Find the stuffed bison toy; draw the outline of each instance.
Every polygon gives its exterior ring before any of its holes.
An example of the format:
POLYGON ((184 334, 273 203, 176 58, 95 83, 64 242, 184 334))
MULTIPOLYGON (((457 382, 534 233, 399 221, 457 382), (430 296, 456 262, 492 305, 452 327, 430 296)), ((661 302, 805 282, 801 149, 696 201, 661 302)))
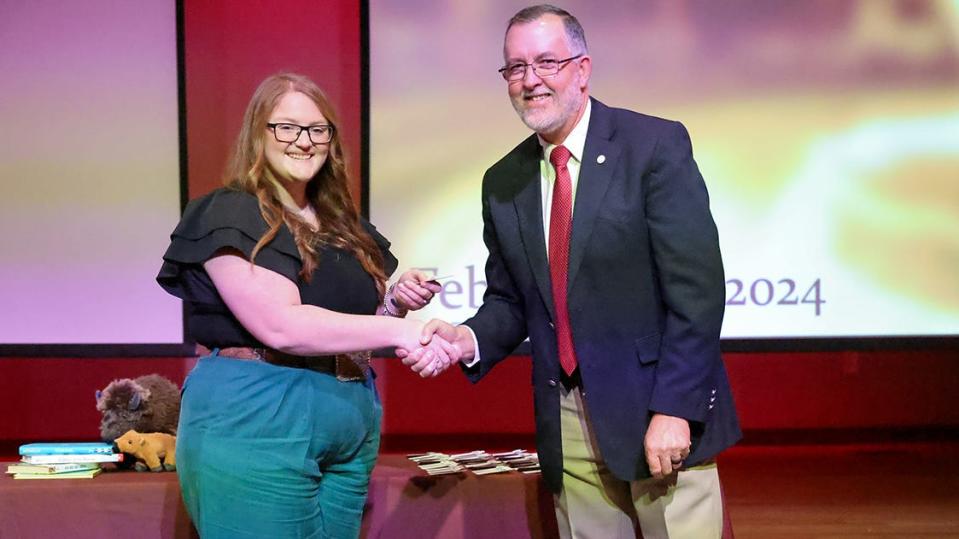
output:
POLYGON ((180 408, 180 390, 174 383, 161 375, 151 374, 132 379, 128 378, 114 380, 101 391, 96 392, 97 408, 101 413, 100 434, 103 441, 112 442, 131 429, 143 433, 164 433, 176 435, 180 408))

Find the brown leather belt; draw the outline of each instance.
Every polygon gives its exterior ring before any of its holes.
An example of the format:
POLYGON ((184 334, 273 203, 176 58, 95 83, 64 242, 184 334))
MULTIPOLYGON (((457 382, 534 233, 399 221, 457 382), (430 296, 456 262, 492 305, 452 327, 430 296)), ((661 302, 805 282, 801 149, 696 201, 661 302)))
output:
MULTIPOLYGON (((344 354, 321 356, 300 356, 288 354, 269 348, 235 347, 218 348, 218 355, 229 358, 263 362, 278 366, 305 369, 335 375, 339 381, 363 381, 369 376, 371 352, 367 351, 344 354)), ((212 350, 201 344, 196 344, 196 352, 198 356, 207 356, 212 354, 212 350)))

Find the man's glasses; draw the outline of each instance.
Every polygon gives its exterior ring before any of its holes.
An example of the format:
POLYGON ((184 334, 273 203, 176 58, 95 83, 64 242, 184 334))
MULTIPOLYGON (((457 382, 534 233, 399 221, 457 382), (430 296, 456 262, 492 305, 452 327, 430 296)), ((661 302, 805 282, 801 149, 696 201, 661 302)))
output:
POLYGON ((334 133, 334 127, 330 125, 300 126, 300 125, 288 123, 267 123, 267 127, 273 131, 275 138, 278 142, 288 143, 292 143, 296 141, 304 129, 307 133, 308 137, 312 144, 327 144, 332 140, 334 133))
POLYGON ((549 59, 537 60, 531 63, 516 63, 508 65, 498 70, 505 80, 510 81, 517 81, 521 80, 526 76, 527 68, 532 67, 534 74, 541 78, 545 78, 554 76, 568 63, 583 56, 583 54, 579 54, 562 60, 549 59))

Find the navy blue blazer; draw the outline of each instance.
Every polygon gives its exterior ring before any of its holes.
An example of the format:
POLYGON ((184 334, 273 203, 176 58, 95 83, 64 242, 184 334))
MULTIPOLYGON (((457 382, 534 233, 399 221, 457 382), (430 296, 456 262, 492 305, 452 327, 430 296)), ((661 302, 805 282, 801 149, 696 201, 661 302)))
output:
MULTIPOLYGON (((653 412, 686 418, 691 424, 692 448, 686 465, 700 464, 742 437, 720 351, 720 331, 724 310, 725 283, 716 227, 709 211, 707 189, 693 158, 688 132, 680 123, 608 107, 594 99, 574 206, 569 262, 568 305, 574 343, 588 409, 602 456, 614 476, 627 481, 650 477, 642 441, 653 412)), ((532 352, 537 446, 545 481, 557 493, 563 484, 559 402, 561 368, 557 356, 553 303, 544 234, 539 162, 542 148, 533 134, 485 172, 482 190, 484 240, 489 252, 486 268, 487 288, 480 311, 465 323, 476 333, 481 361, 464 372, 475 383, 529 336, 532 352)))

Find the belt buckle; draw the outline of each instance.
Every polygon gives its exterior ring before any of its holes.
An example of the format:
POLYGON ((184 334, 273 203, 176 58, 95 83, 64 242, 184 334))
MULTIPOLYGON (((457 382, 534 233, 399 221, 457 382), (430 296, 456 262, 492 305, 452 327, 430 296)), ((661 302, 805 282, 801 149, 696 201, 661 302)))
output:
POLYGON ((372 355, 372 351, 362 351, 335 355, 335 375, 337 380, 346 382, 351 381, 364 381, 368 376, 370 369, 370 360, 372 355))

